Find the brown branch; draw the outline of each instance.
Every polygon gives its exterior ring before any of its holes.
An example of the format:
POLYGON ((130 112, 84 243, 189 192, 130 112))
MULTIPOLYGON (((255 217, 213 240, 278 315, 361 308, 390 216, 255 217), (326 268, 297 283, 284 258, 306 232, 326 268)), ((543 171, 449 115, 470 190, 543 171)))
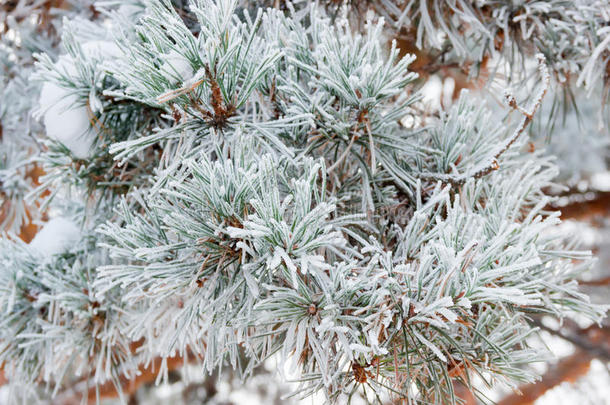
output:
POLYGON ((533 323, 540 328, 573 344, 578 348, 574 354, 561 360, 556 365, 551 366, 541 381, 521 387, 522 395, 515 393, 504 398, 496 405, 520 405, 531 404, 548 390, 564 382, 574 382, 588 372, 591 360, 598 357, 605 360, 610 359, 610 329, 593 325, 584 329, 580 329, 577 324, 567 319, 559 330, 544 326, 540 321, 534 319, 533 323))
POLYGON ((595 217, 602 216, 606 217, 610 216, 610 192, 595 192, 592 198, 586 198, 586 196, 579 196, 565 206, 549 205, 547 209, 557 210, 561 211, 561 219, 585 220, 589 220, 595 217))
MULTIPOLYGON (((141 386, 156 380, 162 359, 158 358, 153 360, 149 366, 140 369, 141 374, 132 379, 128 379, 125 377, 120 377, 121 389, 126 396, 130 395, 136 392, 141 386)), ((113 383, 107 382, 99 387, 100 397, 103 398, 112 398, 118 396, 117 390, 113 383)), ((185 364, 185 360, 181 356, 176 356, 167 359, 167 369, 170 371, 180 368, 185 364)), ((88 400, 90 404, 96 402, 96 387, 91 387, 88 392, 88 400)))
POLYGON ((584 286, 592 286, 596 287, 603 286, 609 286, 610 284, 610 275, 609 277, 605 277, 600 279, 592 280, 580 280, 578 281, 579 285, 584 286))
MULTIPOLYGON (((58 405, 78 405, 82 403, 84 393, 77 388, 83 388, 86 390, 87 400, 87 404, 95 404, 97 400, 97 396, 99 391, 99 398, 104 399, 115 398, 119 396, 119 392, 114 383, 110 381, 98 386, 87 386, 85 380, 79 382, 78 386, 64 391, 54 398, 52 403, 58 405)), ((128 397, 135 393, 139 388, 156 380, 159 372, 162 360, 161 358, 156 358, 146 367, 141 367, 138 375, 130 379, 124 376, 119 377, 120 390, 125 397, 128 397)), ((185 359, 180 356, 166 358, 168 372, 181 368, 185 363, 185 359)), ((195 360, 195 357, 189 355, 188 360, 195 360)))
POLYGON ((577 350, 574 354, 562 359, 556 364, 550 366, 547 372, 540 381, 520 387, 519 390, 522 394, 514 393, 500 400, 496 405, 523 405, 532 404, 547 391, 564 382, 574 382, 587 373, 590 367, 590 363, 593 358, 590 354, 584 351, 577 350))
POLYGON ((473 392, 466 386, 460 382, 453 380, 453 386, 454 392, 456 397, 462 400, 462 405, 476 405, 477 403, 476 398, 473 392))
POLYGON ((542 330, 546 331, 567 341, 578 347, 578 348, 587 352, 592 356, 606 361, 610 361, 610 329, 593 325, 584 329, 579 328, 577 324, 572 321, 568 320, 558 329, 551 328, 546 326, 538 319, 533 319, 531 323, 542 330))
MULTIPOLYGON (((55 405, 82 405, 83 401, 83 396, 86 392, 88 404, 96 404, 99 392, 99 399, 107 399, 119 397, 119 388, 121 393, 128 398, 144 385, 151 383, 157 379, 163 359, 159 356, 151 361, 148 366, 141 365, 137 376, 130 378, 123 375, 119 377, 119 386, 118 388, 113 381, 109 381, 96 387, 95 385, 90 386, 86 378, 81 379, 71 386, 64 389, 50 402, 55 405)), ((201 357, 194 355, 189 349, 186 358, 179 356, 170 357, 166 359, 166 367, 168 372, 176 370, 180 368, 188 362, 192 362, 201 357)), ((3 366, 0 366, 0 387, 9 382, 4 373, 3 366)), ((142 340, 134 343, 130 347, 133 352, 142 344, 142 340)))
MULTIPOLYGON (((28 243, 34 238, 40 228, 33 222, 33 215, 32 213, 39 209, 40 202, 36 200, 33 204, 25 206, 25 222, 20 226, 18 237, 25 242, 28 243)), ((10 228, 16 217, 6 219, 11 209, 11 200, 7 199, 6 196, 2 190, 2 184, 0 184, 0 200, 4 200, 0 204, 0 223, 7 221, 6 222, 6 227, 0 231, 5 231, 10 228)), ((29 179, 34 186, 40 186, 40 177, 46 173, 39 164, 32 164, 34 165, 27 166, 25 170, 24 179, 29 179)), ((44 197, 48 195, 50 191, 46 191, 40 195, 44 197)), ((45 213, 40 213, 39 216, 45 221, 45 213)))

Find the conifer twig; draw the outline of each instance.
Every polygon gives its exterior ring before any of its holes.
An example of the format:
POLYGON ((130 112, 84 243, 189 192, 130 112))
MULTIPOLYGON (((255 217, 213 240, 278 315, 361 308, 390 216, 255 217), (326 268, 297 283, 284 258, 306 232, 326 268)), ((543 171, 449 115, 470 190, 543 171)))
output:
POLYGON ((532 120, 536 112, 539 108, 547 92, 550 85, 550 77, 545 58, 542 54, 537 54, 538 64, 542 79, 542 86, 533 102, 533 104, 529 111, 519 106, 513 95, 507 92, 505 97, 509 106, 518 111, 523 115, 520 123, 509 138, 502 147, 498 149, 483 167, 473 172, 458 176, 449 175, 449 174, 418 173, 417 176, 422 179, 428 180, 439 181, 458 186, 462 185, 470 178, 478 179, 487 175, 493 171, 499 168, 498 159, 518 140, 532 120))

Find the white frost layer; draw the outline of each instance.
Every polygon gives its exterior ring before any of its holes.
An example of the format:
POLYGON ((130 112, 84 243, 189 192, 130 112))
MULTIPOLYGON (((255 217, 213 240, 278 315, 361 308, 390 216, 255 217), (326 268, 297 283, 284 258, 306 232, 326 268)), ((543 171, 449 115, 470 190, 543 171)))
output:
POLYGON ((61 253, 71 246, 77 243, 81 237, 81 232, 78 226, 69 219, 59 217, 50 220, 43 227, 29 244, 32 249, 40 254, 44 257, 49 257, 55 254, 61 253))

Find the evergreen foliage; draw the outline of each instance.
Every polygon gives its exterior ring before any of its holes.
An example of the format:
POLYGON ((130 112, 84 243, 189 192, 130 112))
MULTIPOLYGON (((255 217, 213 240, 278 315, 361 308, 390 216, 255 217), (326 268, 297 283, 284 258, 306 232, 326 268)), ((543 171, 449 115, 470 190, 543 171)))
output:
POLYGON ((539 331, 529 323, 532 313, 561 318, 576 313, 598 323, 608 307, 591 303, 574 281, 592 265, 591 253, 579 251, 571 235, 557 235, 560 213, 547 211, 556 179, 577 178, 588 168, 559 165, 545 150, 530 150, 543 136, 551 139, 550 151, 570 153, 568 129, 579 128, 578 119, 595 121, 595 131, 580 131, 601 146, 580 153, 596 154, 602 167, 607 150, 610 38, 608 1, 351 1, 341 6, 307 1, 275 2, 132 0, 63 5, 64 22, 36 31, 34 18, 14 19, 30 6, 26 0, 0 6, 6 18, 0 51, 0 175, 3 236, 0 241, 0 364, 10 382, 12 402, 43 401, 73 387, 96 390, 110 382, 121 393, 122 380, 135 378, 141 365, 163 358, 157 380, 167 378, 167 360, 177 355, 198 365, 204 374, 230 368, 246 379, 269 357, 291 365, 299 384, 293 395, 304 398, 321 393, 328 403, 345 403, 358 393, 373 403, 389 397, 416 403, 456 403, 455 381, 475 390, 474 379, 511 386, 537 378, 528 364, 546 359, 529 341, 539 331), (429 59, 429 74, 438 66, 463 63, 470 81, 483 80, 480 71, 504 73, 480 94, 463 90, 453 105, 436 112, 427 111, 419 89, 427 79, 419 60, 429 59), (53 217, 29 244, 18 238, 25 223, 40 224, 53 217), (505 86, 504 106, 490 105, 482 95, 492 87, 505 86), (574 92, 592 106, 578 115, 567 94, 574 92), (398 49, 406 37, 417 46, 416 56, 398 49))

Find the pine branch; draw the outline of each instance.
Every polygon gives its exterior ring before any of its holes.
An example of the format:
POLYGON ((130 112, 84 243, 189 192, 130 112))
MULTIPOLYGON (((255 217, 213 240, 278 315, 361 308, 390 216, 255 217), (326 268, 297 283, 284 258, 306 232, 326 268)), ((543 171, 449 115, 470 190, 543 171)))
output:
MULTIPOLYGON (((495 10, 462 1, 449 8, 443 0, 367 6, 366 18, 356 1, 344 7, 305 1, 287 3, 284 11, 232 0, 161 0, 125 2, 98 1, 99 11, 84 10, 75 2, 63 27, 62 52, 52 38, 30 77, 20 66, 33 66, 32 49, 43 49, 30 19, 6 22, 16 34, 0 37, 0 58, 9 68, 0 71, 0 96, 16 103, 1 103, 0 175, 6 220, 19 217, 37 224, 47 206, 54 216, 28 245, 11 236, 0 238, 0 360, 10 380, 12 399, 28 402, 36 394, 49 401, 97 401, 96 396, 129 394, 157 376, 159 362, 178 368, 186 357, 200 359, 202 370, 211 373, 230 367, 243 379, 254 375, 258 366, 272 357, 292 370, 300 383, 294 394, 304 398, 321 392, 329 404, 345 402, 347 394, 375 401, 386 393, 410 403, 452 403, 477 391, 469 377, 478 373, 520 384, 536 378, 529 364, 543 357, 526 343, 537 328, 527 322, 533 312, 558 317, 575 312, 598 323, 609 308, 591 303, 573 280, 592 264, 587 253, 573 250, 569 238, 556 234, 560 213, 549 211, 549 191, 559 169, 543 151, 521 152, 525 135, 550 86, 551 74, 574 73, 586 88, 599 82, 606 34, 594 9, 527 1, 516 10, 501 2, 495 10), (496 79, 492 60, 507 64, 507 80, 525 94, 532 48, 538 48, 539 83, 527 108, 507 94, 508 105, 520 118, 514 128, 506 128, 478 94, 463 93, 448 110, 430 114, 416 90, 416 74, 409 70, 415 57, 401 53, 392 39, 404 27, 417 47, 424 81, 465 59, 474 78, 478 68, 496 79), (45 172, 36 191, 22 169, 31 161, 41 162, 45 172), (585 40, 576 56, 573 46, 550 47, 553 38, 585 40), (23 204, 24 197, 41 197, 50 192, 37 212, 23 204), (42 125, 29 127, 35 106, 42 125), (553 36, 561 26, 575 31, 553 36), (30 138, 44 138, 41 150, 30 138), (133 341, 147 343, 134 349, 133 341)), ((594 330, 583 340, 565 330, 551 331, 606 358, 607 348, 594 347, 594 330)))

